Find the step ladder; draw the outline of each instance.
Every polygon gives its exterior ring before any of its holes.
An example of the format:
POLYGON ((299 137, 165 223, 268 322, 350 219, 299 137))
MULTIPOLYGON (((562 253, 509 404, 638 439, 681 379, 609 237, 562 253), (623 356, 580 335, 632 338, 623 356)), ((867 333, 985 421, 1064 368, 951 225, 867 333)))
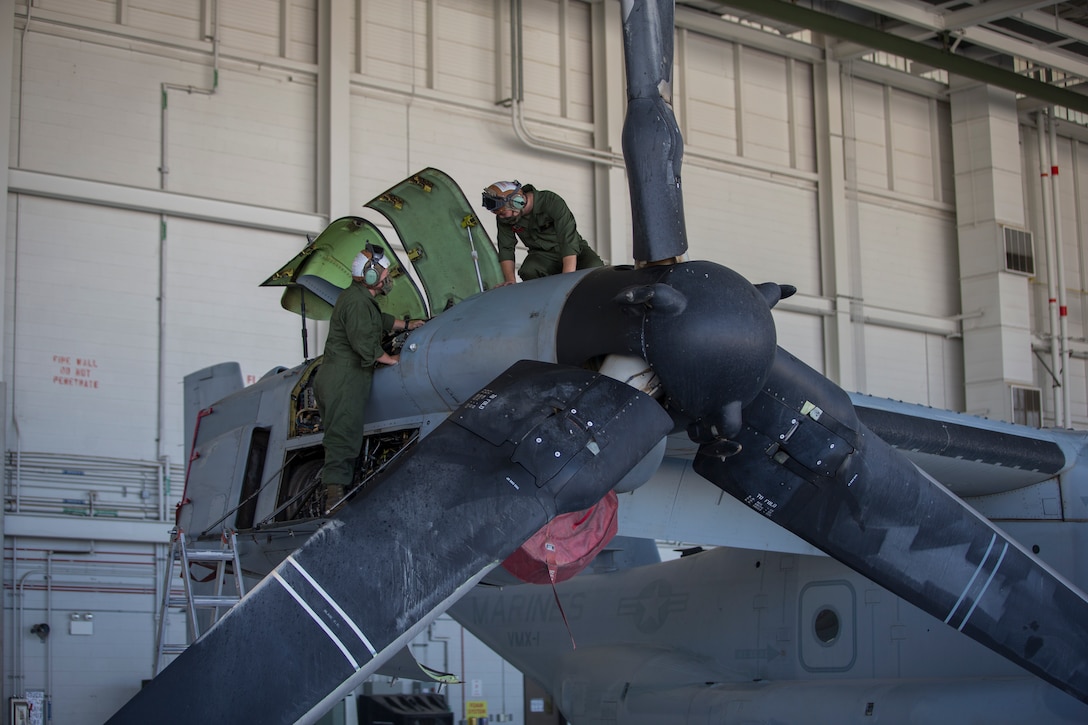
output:
POLYGON ((203 634, 197 616, 197 609, 212 609, 212 618, 208 628, 220 619, 245 593, 235 531, 224 531, 218 548, 191 543, 184 532, 175 529, 171 534, 171 544, 163 588, 156 639, 155 676, 164 666, 163 657, 180 654, 203 634), (166 643, 166 634, 169 610, 183 607, 187 613, 187 634, 185 643, 166 643), (191 563, 213 564, 214 594, 198 594, 194 592, 194 582, 190 572, 191 563), (175 579, 179 574, 184 584, 184 594, 179 597, 172 592, 175 579), (225 592, 225 586, 229 573, 227 569, 227 563, 232 563, 233 593, 225 592))

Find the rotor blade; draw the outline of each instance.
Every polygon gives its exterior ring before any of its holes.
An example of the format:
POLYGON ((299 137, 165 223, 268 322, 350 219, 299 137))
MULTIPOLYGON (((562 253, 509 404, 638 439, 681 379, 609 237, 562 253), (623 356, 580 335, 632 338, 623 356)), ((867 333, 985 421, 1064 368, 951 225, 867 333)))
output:
POLYGON ((510 368, 453 413, 382 478, 367 497, 354 500, 250 592, 213 627, 144 688, 108 722, 122 724, 220 722, 312 722, 374 672, 489 571, 556 515, 589 507, 648 456, 673 425, 671 419, 653 399, 621 383, 581 369, 523 360, 510 368))
POLYGON ((948 624, 1083 701, 1088 702, 1088 673, 1083 666, 1088 648, 1088 599, 1078 590, 934 480, 927 476, 861 423, 845 392, 780 348, 762 393, 743 410, 744 428, 735 438, 743 450, 727 458, 713 442, 702 447, 693 465, 696 472, 833 557, 948 624))
POLYGON ((685 254, 688 248, 685 225, 681 180, 683 141, 672 107, 672 86, 674 11, 672 0, 626 0, 623 4, 624 50, 628 102, 621 139, 629 183, 633 226, 633 255, 635 260, 645 262, 672 260, 685 254))

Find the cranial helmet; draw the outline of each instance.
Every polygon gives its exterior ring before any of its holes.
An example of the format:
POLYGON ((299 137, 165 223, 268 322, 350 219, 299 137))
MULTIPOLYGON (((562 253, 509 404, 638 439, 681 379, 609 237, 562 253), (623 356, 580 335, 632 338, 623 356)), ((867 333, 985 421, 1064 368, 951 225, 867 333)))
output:
POLYGON ((503 208, 508 206, 513 209, 519 211, 525 207, 526 201, 520 182, 515 181, 499 181, 492 184, 483 190, 482 199, 482 204, 485 209, 492 212, 497 212, 503 208))

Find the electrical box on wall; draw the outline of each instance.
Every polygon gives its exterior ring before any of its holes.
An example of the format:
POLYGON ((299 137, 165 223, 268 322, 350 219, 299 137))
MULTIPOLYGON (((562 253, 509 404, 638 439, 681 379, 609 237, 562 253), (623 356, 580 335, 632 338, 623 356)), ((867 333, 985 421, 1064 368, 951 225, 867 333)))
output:
POLYGON ((93 613, 71 613, 69 623, 69 633, 72 635, 93 635, 93 613))

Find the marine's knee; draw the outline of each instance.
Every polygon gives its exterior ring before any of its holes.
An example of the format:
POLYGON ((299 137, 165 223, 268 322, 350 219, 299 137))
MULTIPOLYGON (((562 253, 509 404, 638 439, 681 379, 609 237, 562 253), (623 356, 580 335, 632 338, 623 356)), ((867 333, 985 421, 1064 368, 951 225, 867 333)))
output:
POLYGON ((593 249, 586 246, 579 254, 577 258, 577 269, 586 269, 604 266, 603 262, 597 253, 593 249))
POLYGON ((539 255, 529 255, 519 269, 519 276, 526 281, 540 278, 556 274, 562 271, 561 263, 554 263, 550 260, 539 255))

